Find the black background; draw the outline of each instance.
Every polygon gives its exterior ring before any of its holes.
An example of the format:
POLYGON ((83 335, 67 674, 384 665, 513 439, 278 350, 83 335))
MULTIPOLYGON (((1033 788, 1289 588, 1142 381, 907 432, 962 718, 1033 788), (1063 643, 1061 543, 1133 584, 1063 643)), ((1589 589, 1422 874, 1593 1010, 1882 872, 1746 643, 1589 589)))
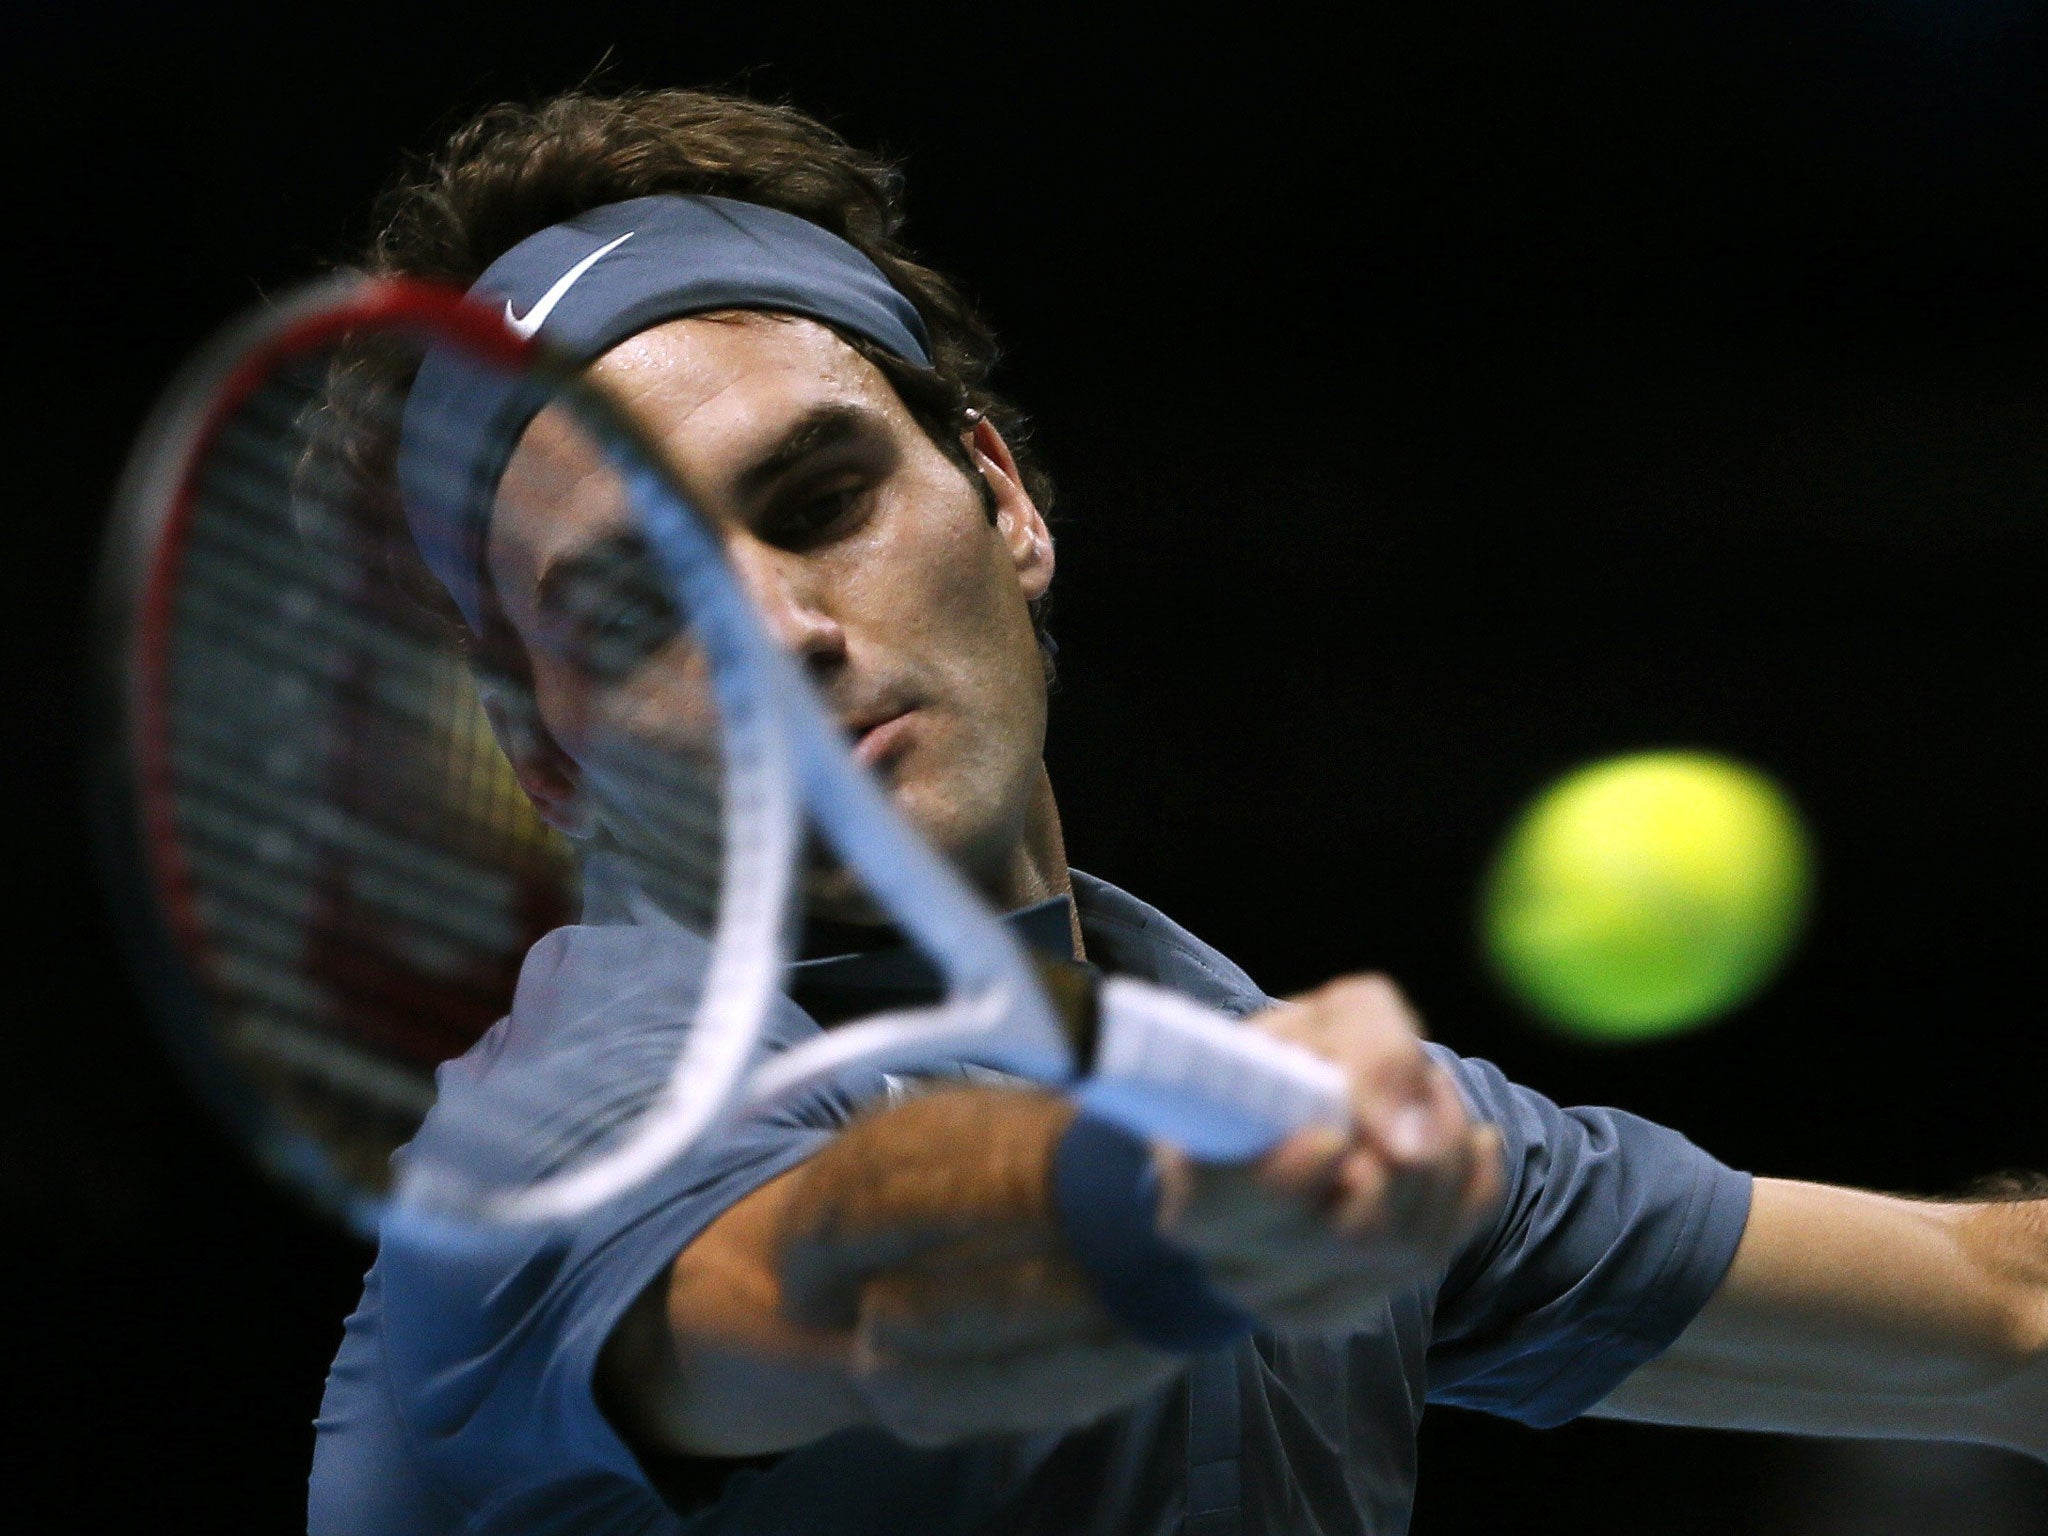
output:
MULTIPOLYGON (((967 281, 1009 338, 1008 389, 1031 408, 1062 491, 1054 764, 1074 860, 1156 901, 1281 990, 1364 966, 1400 977, 1443 1039, 1558 1097, 1632 1107, 1759 1171, 1934 1193, 1997 1166, 2048 1165, 2037 939, 2047 838, 2037 803, 2048 513, 2048 21, 2030 0, 1836 0, 1387 5, 1203 20, 1184 9, 1050 17, 1037 7, 784 9, 507 2, 486 7, 16 6, 0 26, 6 76, 3 482, 17 956, 1 1193, 10 1234, 10 1502, 44 1529, 297 1528, 318 1388, 367 1256, 258 1180, 183 1093, 141 1014, 91 879, 81 804, 85 611, 104 505, 128 435, 178 357, 232 311, 349 249, 394 163, 488 100, 560 89, 602 62, 614 83, 732 83, 791 99, 909 163, 915 242, 967 281), (1777 772, 1808 813, 1823 857, 1817 919, 1782 982, 1723 1027, 1670 1045, 1604 1054, 1548 1043, 1489 989, 1470 940, 1474 883, 1506 818, 1548 776, 1594 754, 1675 743, 1731 750, 1777 772)), ((1543 1436, 1444 1413, 1427 1432, 1417 1532, 1826 1530, 1827 1452, 1760 1440, 1590 1424, 1543 1436)), ((2023 1504, 2048 1510, 2048 1477, 2023 1475, 2023 1504)))

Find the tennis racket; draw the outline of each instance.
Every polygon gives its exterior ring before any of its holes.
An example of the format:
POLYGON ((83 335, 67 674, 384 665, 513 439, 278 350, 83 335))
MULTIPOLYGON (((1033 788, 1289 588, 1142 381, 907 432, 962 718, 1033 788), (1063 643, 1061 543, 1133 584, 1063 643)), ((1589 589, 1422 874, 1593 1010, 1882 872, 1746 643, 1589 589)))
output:
POLYGON ((196 1082, 276 1175, 362 1228, 397 1214, 431 1228, 571 1219, 647 1179, 720 1125, 857 1076, 981 1067, 1073 1091, 1103 1114, 1210 1160, 1246 1159, 1310 1123, 1349 1123, 1343 1075, 1327 1062, 1134 979, 1047 975, 957 873, 906 824, 752 606, 716 525, 693 509, 662 451, 620 404, 482 307, 430 284, 346 277, 313 286, 240 322, 211 343, 166 393, 134 453, 117 504, 103 590, 108 719, 101 762, 112 874, 156 1014, 196 1082), (680 1041, 598 1128, 560 1107, 522 1106, 517 1154, 493 1158, 488 1125, 391 1162, 434 1104, 433 1068, 472 1046, 505 1010, 527 948, 576 912, 576 854, 533 813, 493 738, 460 636, 392 580, 396 445, 467 495, 476 467, 404 415, 407 384, 429 352, 505 377, 542 407, 496 497, 573 493, 605 511, 566 603, 577 664, 636 702, 590 734, 591 844, 626 867, 645 921, 671 925, 701 976, 680 1041), (818 853, 929 958, 943 982, 939 1002, 847 1022, 786 1050, 763 1048, 818 853))

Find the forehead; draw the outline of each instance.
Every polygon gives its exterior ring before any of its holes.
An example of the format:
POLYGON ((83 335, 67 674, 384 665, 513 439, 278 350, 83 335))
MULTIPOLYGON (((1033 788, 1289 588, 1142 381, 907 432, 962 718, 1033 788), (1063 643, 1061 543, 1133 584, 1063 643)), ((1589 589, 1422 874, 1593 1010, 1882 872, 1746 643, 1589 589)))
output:
MULTIPOLYGON (((613 348, 588 367, 587 376, 612 392, 662 444, 689 493, 713 516, 729 509, 733 485, 748 467, 821 407, 859 410, 890 432, 918 429, 881 372, 828 327, 810 319, 748 312, 686 317, 644 330, 613 348)), ((529 583, 554 555, 615 529, 627 514, 600 456, 560 411, 545 411, 526 429, 501 481, 489 531, 488 561, 501 592, 529 583)))

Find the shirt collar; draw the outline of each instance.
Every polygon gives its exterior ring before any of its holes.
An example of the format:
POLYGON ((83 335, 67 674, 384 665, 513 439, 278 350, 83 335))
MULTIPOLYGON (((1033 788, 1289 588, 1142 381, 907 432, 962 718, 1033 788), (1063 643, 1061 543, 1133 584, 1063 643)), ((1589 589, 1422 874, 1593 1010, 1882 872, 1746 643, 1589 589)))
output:
MULTIPOLYGON (((1008 915, 1026 944, 1063 959, 1071 954, 1070 910, 1078 912, 1088 959, 1106 972, 1152 982, 1238 1017, 1264 1008, 1270 1001, 1239 966, 1153 907, 1108 882, 1077 869, 1070 871, 1073 896, 1058 895, 1008 915)), ((833 1020, 929 1000, 936 995, 936 978, 928 963, 912 949, 898 947, 804 961, 792 967, 790 996, 816 1018, 811 1002, 830 1007, 837 998, 847 1005, 825 1016, 833 1020)), ((591 851, 585 858, 584 924, 635 922, 627 897, 631 887, 612 863, 591 851)))
MULTIPOLYGON (((1070 910, 1077 910, 1089 961, 1104 971, 1154 983, 1237 1017, 1265 1008, 1271 1002, 1240 967, 1150 905, 1083 871, 1071 870, 1072 898, 1060 895, 1010 914, 1006 919, 1028 946, 1060 959, 1071 955, 1070 910)), ((921 954, 905 945, 880 950, 805 961, 792 967, 789 990, 792 999, 822 1023, 929 1001, 938 995, 937 975, 921 954)))
MULTIPOLYGON (((792 999, 821 1024, 934 1000, 940 993, 939 974, 919 949, 901 943, 882 948, 797 961, 790 967, 787 990, 792 999)), ((1064 893, 1011 913, 1003 920, 1029 949, 1055 958, 1070 959, 1072 954, 1072 903, 1064 893)))
POLYGON ((1088 959, 1106 972, 1151 982, 1234 1016, 1244 1016, 1268 1006, 1271 1001, 1241 967, 1152 906, 1105 881, 1077 869, 1069 870, 1088 959))

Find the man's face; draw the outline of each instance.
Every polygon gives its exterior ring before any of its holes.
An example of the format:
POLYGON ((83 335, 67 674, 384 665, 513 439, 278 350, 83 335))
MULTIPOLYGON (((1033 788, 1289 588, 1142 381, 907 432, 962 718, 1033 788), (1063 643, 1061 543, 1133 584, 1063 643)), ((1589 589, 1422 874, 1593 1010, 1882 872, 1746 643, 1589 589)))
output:
MULTIPOLYGON (((751 314, 676 320, 627 340, 590 368, 665 446, 695 504, 728 532, 730 557, 771 627, 805 665, 829 706, 915 825, 995 894, 1021 840, 1040 769, 1046 711, 1043 675, 1027 605, 1046 590, 1052 574, 1051 543, 999 436, 983 424, 966 441, 996 502, 993 523, 982 487, 926 436, 881 373, 822 324, 751 314)), ((606 682, 580 663, 568 590, 580 564, 630 523, 614 481, 560 413, 543 413, 523 437, 502 481, 486 558, 502 607, 529 654, 541 733, 512 750, 523 781, 558 826, 588 824, 586 764, 621 737, 679 753, 700 735, 708 704, 700 664, 688 644, 676 643, 624 679, 606 682)))

